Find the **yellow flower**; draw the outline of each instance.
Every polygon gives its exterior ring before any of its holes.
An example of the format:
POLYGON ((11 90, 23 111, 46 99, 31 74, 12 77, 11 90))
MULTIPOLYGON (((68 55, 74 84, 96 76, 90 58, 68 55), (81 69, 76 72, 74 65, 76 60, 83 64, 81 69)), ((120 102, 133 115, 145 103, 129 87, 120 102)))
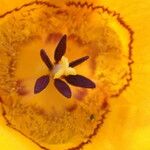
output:
MULTIPOLYGON (((12 149, 15 150, 19 149, 24 150, 37 150, 43 148, 62 150, 65 149, 75 149, 82 148, 86 150, 148 150, 150 149, 150 123, 149 119, 150 115, 150 104, 149 100, 150 94, 150 80, 149 52, 150 46, 149 42, 150 32, 149 22, 150 10, 150 2, 139 0, 128 0, 124 2, 117 0, 92 0, 87 2, 83 0, 79 1, 72 1, 68 0, 64 2, 59 0, 43 1, 16 0, 11 2, 7 0, 0 0, 0 42, 0 79, 1 111, 2 115, 0 121, 0 148, 4 150, 12 149), (90 61, 77 68, 77 72, 79 72, 94 80, 97 84, 97 89, 90 91, 78 90, 74 88, 74 98, 68 102, 53 90, 53 86, 50 85, 46 90, 37 96, 33 95, 32 89, 36 78, 43 73, 47 73, 47 69, 43 66, 39 56, 39 49, 42 48, 49 50, 49 55, 53 55, 52 51, 63 34, 68 34, 68 51, 67 55, 70 61, 86 54, 90 55, 90 61)), ((65 69, 68 64, 64 64, 65 69)))

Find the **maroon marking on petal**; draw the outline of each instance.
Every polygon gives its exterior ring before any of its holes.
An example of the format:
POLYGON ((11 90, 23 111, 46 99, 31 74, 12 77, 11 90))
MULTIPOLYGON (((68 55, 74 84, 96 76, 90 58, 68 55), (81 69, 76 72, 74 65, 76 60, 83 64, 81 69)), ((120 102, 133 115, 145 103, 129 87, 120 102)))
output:
POLYGON ((36 81, 34 89, 34 94, 36 94, 40 92, 46 88, 50 80, 50 79, 49 75, 44 75, 42 76, 36 80, 36 81))
POLYGON ((25 86, 19 86, 21 87, 17 87, 17 93, 21 96, 27 96, 25 95, 29 94, 29 92, 26 88, 25 86))
POLYGON ((53 69, 53 65, 45 51, 45 50, 42 49, 40 52, 40 54, 41 58, 48 68, 51 70, 53 69))
POLYGON ((107 99, 105 99, 102 104, 101 107, 102 110, 105 110, 108 106, 108 102, 105 100, 107 99))
POLYGON ((94 82, 87 78, 83 76, 79 75, 68 75, 70 76, 66 76, 65 78, 68 83, 74 86, 86 88, 95 88, 96 86, 94 82))
POLYGON ((89 59, 89 56, 85 56, 81 58, 80 58, 69 63, 70 68, 71 67, 74 67, 82 63, 88 59, 89 59))
POLYGON ((66 107, 66 110, 70 112, 71 112, 75 111, 78 106, 76 102, 74 102, 74 103, 66 107))
POLYGON ((64 54, 65 54, 66 50, 66 43, 67 37, 68 36, 64 35, 59 42, 55 50, 54 57, 56 63, 58 63, 61 59, 64 54))
POLYGON ((64 34, 57 32, 59 33, 50 33, 47 37, 45 42, 47 43, 54 42, 56 42, 54 43, 58 42, 63 35, 64 34))
POLYGON ((72 96, 71 92, 70 87, 63 81, 59 79, 55 79, 54 82, 54 84, 57 90, 63 95, 68 98, 71 98, 71 94, 72 96))
POLYGON ((4 102, 1 96, 0 98, 0 103, 4 103, 4 102))
POLYGON ((85 96, 88 94, 86 89, 78 89, 78 90, 74 92, 74 96, 77 100, 81 101, 84 100, 85 96))

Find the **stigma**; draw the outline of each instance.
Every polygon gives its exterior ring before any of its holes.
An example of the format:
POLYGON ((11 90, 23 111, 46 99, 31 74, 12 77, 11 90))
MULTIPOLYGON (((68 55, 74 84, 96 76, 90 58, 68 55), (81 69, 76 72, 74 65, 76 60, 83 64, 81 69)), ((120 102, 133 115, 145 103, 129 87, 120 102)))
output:
POLYGON ((69 62, 67 58, 63 56, 60 62, 54 66, 53 71, 52 69, 52 73, 53 79, 62 78, 60 77, 71 75, 76 75, 77 74, 75 69, 69 66, 69 62))

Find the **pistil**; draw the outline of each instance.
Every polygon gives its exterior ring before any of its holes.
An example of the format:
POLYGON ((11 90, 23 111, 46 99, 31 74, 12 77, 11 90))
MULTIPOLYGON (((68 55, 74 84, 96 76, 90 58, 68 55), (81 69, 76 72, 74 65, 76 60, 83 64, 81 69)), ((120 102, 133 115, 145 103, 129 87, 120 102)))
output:
POLYGON ((52 71, 52 75, 54 79, 63 77, 64 76, 72 75, 76 75, 76 70, 74 68, 70 67, 69 68, 69 63, 67 58, 63 56, 60 62, 61 63, 56 64, 53 69, 52 71))

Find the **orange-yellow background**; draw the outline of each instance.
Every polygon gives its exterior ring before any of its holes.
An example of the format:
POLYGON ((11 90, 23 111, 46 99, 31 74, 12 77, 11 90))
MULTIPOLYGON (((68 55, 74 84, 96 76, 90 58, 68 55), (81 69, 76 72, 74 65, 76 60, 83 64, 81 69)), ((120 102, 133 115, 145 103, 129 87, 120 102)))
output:
MULTIPOLYGON (((128 0, 124 1, 116 0, 90 0, 98 4, 104 5, 109 8, 121 13, 125 21, 132 27, 135 32, 134 39, 133 57, 135 62, 133 66, 133 80, 130 87, 117 99, 113 99, 111 102, 111 111, 104 125, 101 129, 99 134, 92 140, 92 144, 85 146, 85 150, 150 150, 150 0, 128 0)), ((0 125, 0 149, 3 150, 39 150, 39 148, 29 140, 24 137, 18 133, 12 130, 5 126, 1 118, 0 125)), ((20 5, 26 2, 28 2, 31 0, 0 0, 0 14, 4 13, 4 12, 20 5)), ((52 2, 57 3, 61 5, 64 2, 61 0, 52 0, 52 2)))

